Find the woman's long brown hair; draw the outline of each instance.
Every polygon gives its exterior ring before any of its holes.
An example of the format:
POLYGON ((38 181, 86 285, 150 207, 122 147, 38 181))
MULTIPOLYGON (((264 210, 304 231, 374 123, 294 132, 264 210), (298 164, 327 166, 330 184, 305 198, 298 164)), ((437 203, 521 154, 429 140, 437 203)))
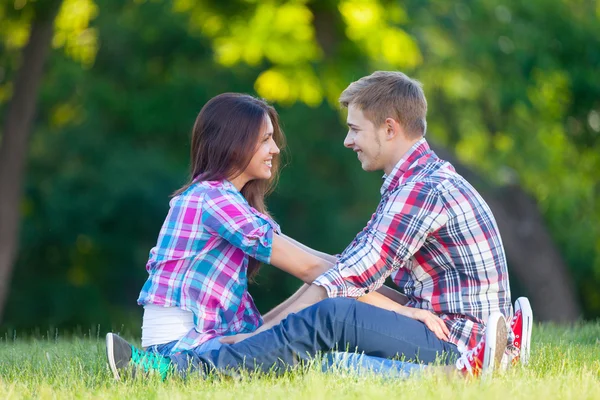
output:
MULTIPOLYGON (((275 109, 263 100, 249 95, 236 93, 224 93, 213 98, 207 102, 200 112, 194 124, 191 145, 191 176, 188 182, 173 194, 175 196, 181 194, 197 181, 212 181, 235 178, 246 169, 257 149, 266 115, 270 118, 274 129, 272 138, 281 150, 285 145, 285 138, 280 126, 278 115, 275 109)), ((280 163, 279 154, 275 154, 272 159, 271 178, 250 181, 242 188, 241 193, 252 207, 264 214, 269 215, 265 203, 265 196, 272 192, 277 181, 280 163)), ((260 269, 260 262, 250 256, 248 267, 248 278, 251 282, 260 269)))

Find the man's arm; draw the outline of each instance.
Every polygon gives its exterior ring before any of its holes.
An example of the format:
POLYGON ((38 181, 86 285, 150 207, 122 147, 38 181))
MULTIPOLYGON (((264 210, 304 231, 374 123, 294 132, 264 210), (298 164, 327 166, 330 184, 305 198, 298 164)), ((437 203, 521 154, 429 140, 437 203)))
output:
MULTIPOLYGON (((396 302, 377 292, 373 292, 359 298, 358 301, 395 312, 413 319, 421 321, 430 329, 442 340, 448 340, 449 331, 444 322, 438 317, 430 311, 406 307, 396 302)), ((274 315, 253 333, 230 336, 220 339, 224 343, 235 343, 267 330, 278 324, 290 314, 298 312, 328 297, 326 291, 323 287, 314 284, 309 286, 303 292, 302 289, 296 293, 297 297, 278 313, 274 315)))
POLYGON ((267 323, 271 321, 275 317, 283 311, 289 307, 308 289, 309 285, 304 283, 295 293, 283 302, 274 308, 263 316, 263 323, 267 323))
POLYGON ((253 332, 248 334, 241 334, 223 337, 219 340, 223 343, 233 344, 267 330, 278 324, 290 314, 295 313, 318 302, 327 298, 327 293, 322 287, 315 285, 310 285, 302 292, 302 288, 295 294, 299 295, 285 307, 281 308, 279 313, 273 314, 268 320, 264 320, 263 325, 253 332))
POLYGON ((384 285, 377 289, 376 291, 380 294, 397 303, 403 305, 403 306, 407 304, 408 300, 407 296, 388 286, 384 285))
POLYGON ((433 313, 427 310, 419 309, 405 306, 400 304, 377 292, 372 292, 357 299, 358 301, 401 314, 402 315, 422 322, 441 340, 448 341, 449 330, 443 320, 433 313))
MULTIPOLYGON (((271 322, 276 319, 279 321, 285 317, 279 318, 280 315, 286 315, 293 311, 288 310, 297 309, 297 304, 302 304, 307 299, 303 296, 309 287, 313 280, 331 267, 333 263, 327 260, 327 257, 321 257, 311 253, 311 249, 300 244, 285 236, 275 234, 273 237, 272 251, 270 264, 306 282, 296 293, 279 305, 265 315, 263 319, 264 324, 271 326, 271 322)), ((335 257, 328 256, 331 261, 335 262, 335 257)), ((326 256, 328 255, 314 251, 316 253, 326 256)))

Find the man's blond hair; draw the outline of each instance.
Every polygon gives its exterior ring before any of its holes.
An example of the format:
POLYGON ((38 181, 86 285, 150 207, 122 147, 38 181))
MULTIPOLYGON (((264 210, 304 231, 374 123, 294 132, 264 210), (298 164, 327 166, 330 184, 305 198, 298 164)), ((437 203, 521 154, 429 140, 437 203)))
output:
POLYGON ((426 132, 426 124, 427 102, 420 82, 410 78, 402 72, 390 71, 377 71, 372 74, 362 78, 350 84, 340 95, 339 102, 344 108, 353 105, 362 110, 366 117, 377 127, 381 126, 387 118, 392 118, 399 122, 408 137, 412 138, 424 136, 426 132))

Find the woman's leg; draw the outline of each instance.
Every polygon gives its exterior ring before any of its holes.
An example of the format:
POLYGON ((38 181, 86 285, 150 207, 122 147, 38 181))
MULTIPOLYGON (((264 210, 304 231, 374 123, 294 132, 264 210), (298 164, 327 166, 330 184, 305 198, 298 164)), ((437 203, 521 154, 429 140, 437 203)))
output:
POLYGON ((296 365, 302 360, 312 359, 318 353, 338 350, 356 352, 382 358, 390 358, 398 356, 410 361, 432 363, 442 354, 458 356, 458 349, 452 344, 439 340, 423 323, 386 310, 345 298, 335 298, 322 301, 295 314, 291 314, 277 326, 233 345, 225 345, 219 349, 202 354, 186 352, 171 356, 171 360, 180 371, 195 370, 209 372, 215 369, 220 371, 245 369, 251 371, 257 370, 265 372, 272 371, 280 373, 296 365))

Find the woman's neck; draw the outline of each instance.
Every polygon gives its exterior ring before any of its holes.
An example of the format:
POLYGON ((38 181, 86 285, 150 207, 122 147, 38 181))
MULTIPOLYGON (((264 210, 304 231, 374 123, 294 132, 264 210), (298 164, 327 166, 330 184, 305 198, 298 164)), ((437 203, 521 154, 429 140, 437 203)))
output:
POLYGON ((245 175, 244 173, 243 173, 232 179, 228 180, 235 186, 237 190, 241 192, 242 189, 249 180, 245 175))

